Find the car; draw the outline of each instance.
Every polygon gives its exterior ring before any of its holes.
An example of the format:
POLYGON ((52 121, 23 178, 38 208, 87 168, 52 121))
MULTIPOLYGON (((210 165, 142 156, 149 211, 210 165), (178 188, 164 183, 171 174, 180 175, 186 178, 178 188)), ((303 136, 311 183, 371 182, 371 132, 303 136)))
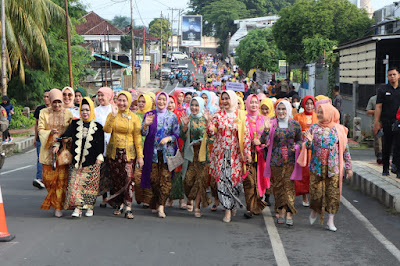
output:
POLYGON ((164 67, 160 69, 162 70, 160 71, 161 70, 157 70, 156 74, 155 72, 155 79, 159 79, 160 77, 160 72, 162 76, 163 81, 164 80, 167 80, 172 70, 170 68, 164 67))
POLYGON ((173 51, 172 56, 175 60, 179 60, 188 59, 188 55, 179 51, 178 52, 174 52, 173 51))
POLYGON ((165 63, 162 64, 163 69, 165 66, 165 68, 169 68, 173 70, 177 68, 178 67, 178 63, 170 62, 167 62, 165 63))

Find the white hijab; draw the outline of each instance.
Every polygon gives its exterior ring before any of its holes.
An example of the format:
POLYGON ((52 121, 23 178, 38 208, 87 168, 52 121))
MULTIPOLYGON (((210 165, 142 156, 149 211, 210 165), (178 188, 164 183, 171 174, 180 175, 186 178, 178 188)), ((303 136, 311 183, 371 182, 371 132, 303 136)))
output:
MULTIPOLYGON (((288 121, 292 113, 292 107, 290 103, 288 101, 284 100, 284 101, 279 102, 276 108, 276 114, 279 106, 279 105, 283 104, 286 108, 287 113, 285 118, 281 119, 277 118, 278 124, 280 128, 288 128, 288 121)), ((277 116, 278 118, 278 115, 277 116)))

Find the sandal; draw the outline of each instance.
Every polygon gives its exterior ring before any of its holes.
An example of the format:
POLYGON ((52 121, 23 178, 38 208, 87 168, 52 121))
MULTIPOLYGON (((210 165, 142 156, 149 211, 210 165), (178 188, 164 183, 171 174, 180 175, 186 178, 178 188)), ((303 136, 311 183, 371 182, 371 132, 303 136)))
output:
POLYGON ((187 205, 187 210, 188 212, 192 212, 193 210, 193 205, 187 205))
POLYGON ((168 200, 166 204, 165 205, 166 208, 172 207, 173 205, 173 201, 172 200, 168 200))
POLYGON ((277 222, 277 224, 284 224, 285 220, 283 217, 278 217, 277 222))
POLYGON ((293 226, 293 219, 288 219, 290 218, 286 219, 286 225, 291 226, 293 226))
POLYGON ((201 218, 202 214, 201 213, 200 208, 195 208, 194 212, 194 216, 197 218, 201 218))
POLYGON ((215 205, 212 205, 211 210, 212 211, 214 212, 217 211, 217 205, 213 204, 215 205))
POLYGON ((184 209, 183 210, 187 209, 188 205, 187 204, 183 202, 184 203, 180 204, 180 209, 184 209))
POLYGON ((113 212, 113 214, 117 216, 123 213, 123 206, 120 207, 113 212))
POLYGON ((131 210, 127 210, 125 213, 125 218, 130 219, 134 219, 134 216, 131 210))

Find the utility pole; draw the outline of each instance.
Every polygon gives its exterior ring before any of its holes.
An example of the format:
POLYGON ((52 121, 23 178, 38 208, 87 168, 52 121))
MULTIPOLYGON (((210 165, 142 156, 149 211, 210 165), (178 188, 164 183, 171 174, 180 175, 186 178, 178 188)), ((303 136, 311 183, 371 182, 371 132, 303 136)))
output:
POLYGON ((181 13, 182 9, 179 9, 178 18, 178 25, 177 40, 177 48, 179 52, 180 43, 180 39, 179 37, 181 22, 181 13))
POLYGON ((172 8, 171 11, 172 11, 171 20, 171 57, 172 59, 173 45, 173 35, 174 37, 173 31, 173 27, 174 19, 173 15, 174 11, 174 8, 172 8))
POLYGON ((160 87, 162 90, 162 60, 163 56, 162 41, 162 27, 163 25, 162 20, 163 18, 162 13, 161 11, 160 25, 160 29, 161 33, 160 38, 160 69, 159 67, 160 71, 160 87))
POLYGON ((68 5, 68 0, 65 0, 65 7, 66 21, 66 25, 67 43, 67 51, 68 57, 69 75, 69 84, 72 89, 73 87, 73 80, 72 71, 71 52, 71 46, 70 33, 69 24, 68 5))
POLYGON ((107 25, 107 39, 109 51, 108 53, 109 61, 110 71, 110 75, 111 81, 110 79, 111 86, 110 84, 111 89, 113 88, 113 84, 112 71, 112 66, 111 57, 112 59, 111 53, 111 49, 109 35, 109 28, 107 25))
POLYGON ((134 39, 134 35, 133 18, 133 2, 134 1, 130 0, 131 10, 131 34, 132 44, 131 51, 132 69, 132 89, 135 89, 136 85, 135 83, 136 79, 135 64, 135 52, 134 39))
POLYGON ((143 58, 142 63, 145 62, 146 46, 146 36, 145 27, 143 27, 143 47, 142 49, 143 51, 142 55, 143 53, 143 58))
POLYGON ((104 57, 103 55, 104 59, 105 73, 105 84, 106 88, 108 86, 107 75, 107 67, 106 54, 107 50, 106 49, 106 38, 104 33, 104 57))
POLYGON ((7 95, 7 79, 6 60, 7 59, 6 52, 6 41, 5 22, 5 0, 1 0, 1 37, 2 41, 1 45, 2 59, 2 94, 3 96, 7 95))

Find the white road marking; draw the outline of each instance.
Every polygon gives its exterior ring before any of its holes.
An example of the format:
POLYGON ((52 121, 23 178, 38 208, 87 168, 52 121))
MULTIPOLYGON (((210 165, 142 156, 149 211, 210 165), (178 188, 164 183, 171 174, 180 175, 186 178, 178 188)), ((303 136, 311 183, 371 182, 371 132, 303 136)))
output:
POLYGON ((278 266, 289 266, 290 264, 287 257, 280 237, 276 227, 269 207, 265 207, 262 213, 264 220, 269 236, 273 250, 276 262, 278 266))
POLYGON ((25 152, 26 153, 30 153, 36 151, 36 148, 34 148, 30 150, 25 152))
POLYGON ((4 172, 0 173, 0 175, 4 175, 17 171, 25 169, 31 167, 35 166, 33 165, 30 165, 26 166, 18 168, 4 172))
POLYGON ((363 223, 366 228, 394 257, 400 262, 400 250, 390 241, 375 227, 374 227, 370 221, 346 199, 345 199, 342 194, 341 199, 341 201, 346 208, 362 223, 363 223))

